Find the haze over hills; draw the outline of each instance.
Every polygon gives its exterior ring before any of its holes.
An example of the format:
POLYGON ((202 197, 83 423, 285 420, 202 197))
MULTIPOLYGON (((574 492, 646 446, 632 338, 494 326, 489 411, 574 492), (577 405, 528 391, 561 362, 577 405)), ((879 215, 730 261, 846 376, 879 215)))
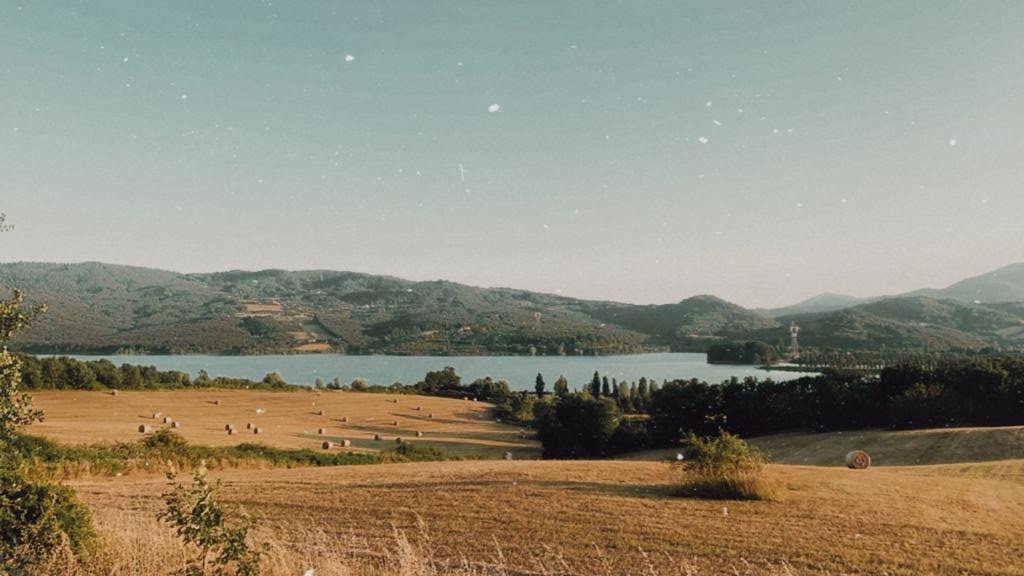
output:
POLYGON ((914 296, 924 296, 938 300, 953 300, 962 302, 991 304, 996 303, 1024 301, 1024 262, 1007 265, 997 270, 961 280, 945 288, 940 289, 926 288, 889 296, 857 297, 843 294, 823 293, 793 305, 771 309, 757 309, 756 311, 773 318, 801 314, 834 311, 884 299, 914 296))
POLYGON ((443 281, 421 282, 351 272, 266 270, 192 274, 105 264, 0 263, 0 288, 21 288, 30 301, 46 302, 50 310, 14 342, 15 347, 27 351, 65 353, 108 353, 119 352, 241 354, 330 352, 354 354, 615 354, 655 350, 704 351, 713 341, 758 339, 784 350, 790 321, 800 324, 802 345, 823 349, 864 350, 975 350, 989 346, 1018 348, 1024 343, 1024 303, 993 300, 1008 297, 1024 302, 1024 265, 1015 265, 959 282, 944 290, 919 291, 911 296, 865 299, 836 295, 824 295, 765 315, 709 295, 693 296, 672 305, 639 305, 589 300, 504 288, 479 288, 443 281))

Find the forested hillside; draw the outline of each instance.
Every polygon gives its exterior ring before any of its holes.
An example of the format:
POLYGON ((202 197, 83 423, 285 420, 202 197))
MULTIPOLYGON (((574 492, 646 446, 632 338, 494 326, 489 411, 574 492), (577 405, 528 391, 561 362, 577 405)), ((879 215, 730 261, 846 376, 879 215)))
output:
POLYGON ((554 355, 634 353, 653 350, 706 351, 712 344, 733 341, 761 341, 784 353, 789 346, 789 322, 800 324, 801 346, 825 350, 979 350, 987 347, 1018 348, 1024 343, 1024 303, 1007 302, 983 304, 918 296, 882 299, 836 311, 784 315, 773 319, 710 295, 694 296, 674 304, 642 305, 583 300, 505 288, 479 288, 443 281, 415 282, 392 277, 333 271, 237 271, 206 274, 188 274, 98 263, 70 264, 0 263, 0 290, 20 288, 31 302, 45 302, 50 310, 13 343, 23 351, 64 353, 199 353, 222 354, 304 353, 463 355, 475 354, 554 355))

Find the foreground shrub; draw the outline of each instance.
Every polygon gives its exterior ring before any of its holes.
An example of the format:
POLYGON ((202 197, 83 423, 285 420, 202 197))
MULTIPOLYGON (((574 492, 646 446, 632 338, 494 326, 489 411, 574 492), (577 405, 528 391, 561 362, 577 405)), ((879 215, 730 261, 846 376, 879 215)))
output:
POLYGON ((77 556, 93 549, 97 541, 87 509, 79 503, 71 489, 66 486, 42 482, 29 482, 12 461, 0 462, 0 574, 33 574, 32 568, 46 562, 53 551, 67 546, 77 556))
MULTIPOLYGON (((199 467, 195 472, 191 488, 176 484, 169 492, 164 494, 165 509, 158 517, 171 525, 180 539, 190 551, 190 558, 184 567, 175 573, 181 576, 255 576, 260 574, 261 551, 251 546, 247 533, 256 525, 252 517, 225 508, 218 500, 219 483, 212 485, 207 481, 205 468, 199 467)), ((173 482, 175 476, 172 471, 167 477, 173 482)))
POLYGON ((683 462, 684 478, 677 492, 679 496, 716 499, 769 500, 774 498, 776 490, 766 475, 766 460, 762 454, 737 436, 722 431, 717 437, 699 437, 691 433, 685 441, 686 450, 683 462))

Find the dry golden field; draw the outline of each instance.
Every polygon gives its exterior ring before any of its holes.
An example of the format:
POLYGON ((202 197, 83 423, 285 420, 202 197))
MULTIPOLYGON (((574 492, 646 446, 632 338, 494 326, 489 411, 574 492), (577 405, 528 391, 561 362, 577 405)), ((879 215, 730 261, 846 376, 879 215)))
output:
MULTIPOLYGON (((274 575, 299 574, 312 567, 319 574, 436 574, 468 565, 477 573, 526 574, 1024 574, 1024 460, 976 465, 874 468, 865 471, 803 466, 771 466, 769 472, 782 487, 779 500, 771 502, 701 501, 670 496, 671 483, 678 478, 679 470, 658 462, 467 461, 264 471, 219 471, 210 475, 224 480, 224 498, 260 518, 259 539, 272 545, 268 565, 274 575)), ((168 482, 158 478, 133 476, 124 478, 75 482, 80 497, 91 507, 120 564, 107 562, 109 574, 130 574, 136 566, 171 568, 181 559, 167 528, 153 520, 168 482)))
MULTIPOLYGON (((518 461, 486 460, 324 468, 212 471, 210 477, 224 480, 223 498, 259 518, 257 540, 269 546, 266 566, 271 576, 301 575, 313 567, 316 575, 549 574, 987 574, 1024 575, 1024 459, 1019 428, 777 435, 753 440, 779 461, 824 465, 772 464, 767 471, 779 488, 775 502, 742 502, 681 499, 671 494, 681 470, 657 460, 667 452, 638 453, 637 460, 586 462, 520 460, 540 453, 535 441, 519 439, 519 429, 485 419, 487 404, 428 397, 337 392, 169 391, 107 393, 103 392, 36 392, 35 404, 46 411, 47 420, 30 431, 68 444, 135 440, 138 424, 162 425, 150 417, 157 410, 182 422, 179 432, 192 443, 222 445, 253 440, 287 448, 314 448, 325 438, 351 438, 361 451, 393 446, 395 434, 415 440, 414 431, 424 430, 423 442, 457 454, 516 452, 518 461), (871 451, 877 465, 863 472, 835 467, 849 448, 871 451), (255 438, 243 428, 251 420, 267 430, 255 438), (242 433, 229 437, 222 428, 232 422, 242 433), (372 441, 373 433, 384 434, 386 442, 372 441)), ((119 477, 92 477, 71 483, 90 510, 108 545, 89 573, 119 575, 161 573, 180 566, 182 554, 168 527, 154 520, 168 482, 158 474, 134 473, 119 477)))
POLYGON ((253 441, 280 448, 318 448, 323 441, 351 440, 353 450, 376 450, 394 447, 396 437, 428 446, 434 446, 454 455, 480 455, 498 457, 510 450, 516 458, 539 457, 539 443, 521 437, 519 427, 499 424, 488 418, 488 403, 420 396, 330 391, 304 391, 282 392, 241 390, 189 390, 184 391, 121 391, 115 396, 105 392, 83 391, 33 391, 34 406, 45 411, 46 420, 32 426, 30 432, 65 444, 84 444, 139 440, 138 426, 147 424, 156 429, 169 426, 162 421, 164 415, 180 422, 177 432, 191 443, 221 446, 253 441), (246 427, 250 422, 264 431, 258 436, 246 427), (237 434, 227 435, 225 424, 234 424, 237 434), (382 441, 374 441, 374 434, 382 435, 382 441), (154 420, 151 415, 160 412, 162 417, 154 420))
MULTIPOLYGON (((872 456, 872 466, 908 466, 1024 459, 1024 426, 1009 427, 932 429, 895 431, 879 430, 849 431, 811 434, 803 433, 779 434, 749 439, 749 443, 759 448, 775 463, 821 466, 845 466, 844 455, 853 449, 866 450, 872 456)), ((660 460, 673 456, 677 450, 652 450, 629 454, 622 459, 635 460, 660 460)))

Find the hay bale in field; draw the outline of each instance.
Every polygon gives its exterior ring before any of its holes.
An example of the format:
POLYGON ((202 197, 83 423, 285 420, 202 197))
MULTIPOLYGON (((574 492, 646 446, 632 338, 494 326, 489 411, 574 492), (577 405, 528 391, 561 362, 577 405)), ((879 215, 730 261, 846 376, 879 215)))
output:
POLYGON ((256 414, 261 414, 265 413, 265 409, 263 408, 257 408, 255 411, 256 414))
POLYGON ((246 425, 246 429, 250 429, 251 430, 254 426, 255 425, 251 422, 248 422, 246 425))
POLYGON ((213 400, 213 402, 214 405, 219 405, 221 404, 221 400, 220 399, 217 399, 213 400))
POLYGON ((320 435, 324 435, 326 433, 326 429, 324 428, 319 428, 317 432, 319 436, 320 435))
POLYGON ((225 424, 224 429, 226 430, 230 430, 234 428, 233 424, 227 423, 229 424, 225 424))
POLYGON ((396 398, 391 400, 392 403, 396 404, 398 403, 398 399, 396 398))
POLYGON ((324 441, 322 444, 322 449, 326 450, 330 450, 333 446, 333 443, 329 441, 324 441))
POLYGON ((427 417, 431 419, 434 418, 434 414, 432 413, 428 413, 427 417))
POLYGON ((325 411, 321 409, 322 410, 318 410, 316 414, 319 416, 323 416, 325 415, 325 411))
POLYGON ((514 453, 506 451, 508 452, 504 452, 504 459, 507 460, 513 460, 513 454, 514 453))
POLYGON ((154 412, 152 415, 152 419, 157 420, 155 419, 159 419, 162 417, 162 413, 160 412, 154 412))
POLYGON ((413 408, 415 409, 413 410, 417 411, 421 411, 422 409, 422 407, 421 406, 417 406, 413 408))
POLYGON ((177 421, 172 421, 171 423, 171 427, 176 429, 179 428, 180 428, 180 423, 177 421))
POLYGON ((340 422, 347 423, 349 422, 349 418, 347 417, 342 417, 340 422))
POLYGON ((257 427, 253 429, 254 434, 261 434, 263 431, 263 429, 259 427, 257 427))
POLYGON ((142 424, 144 425, 139 425, 138 430, 139 433, 144 433, 142 434, 148 433, 152 431, 152 428, 148 425, 142 424))
POLYGON ((855 450, 848 453, 845 458, 845 461, 848 468, 861 470, 866 469, 870 466, 871 462, 870 454, 860 450, 855 450))
POLYGON ((415 433, 416 437, 423 437, 424 433, 421 431, 416 431, 415 433))
POLYGON ((227 430, 227 434, 230 435, 234 435, 237 433, 235 429, 234 428, 230 428, 227 430))
POLYGON ((110 392, 111 395, 113 396, 117 396, 118 394, 118 390, 116 389, 112 389, 110 392))
POLYGON ((164 424, 169 424, 172 422, 172 418, 168 416, 165 416, 162 421, 163 421, 164 424))
POLYGON ((399 426, 399 421, 397 420, 393 420, 392 423, 393 426, 399 426))
POLYGON ((382 440, 382 436, 379 434, 374 434, 373 438, 375 442, 376 441, 380 441, 382 440))
POLYGON ((343 447, 351 447, 352 444, 350 440, 344 439, 346 440, 342 440, 340 444, 343 447))

